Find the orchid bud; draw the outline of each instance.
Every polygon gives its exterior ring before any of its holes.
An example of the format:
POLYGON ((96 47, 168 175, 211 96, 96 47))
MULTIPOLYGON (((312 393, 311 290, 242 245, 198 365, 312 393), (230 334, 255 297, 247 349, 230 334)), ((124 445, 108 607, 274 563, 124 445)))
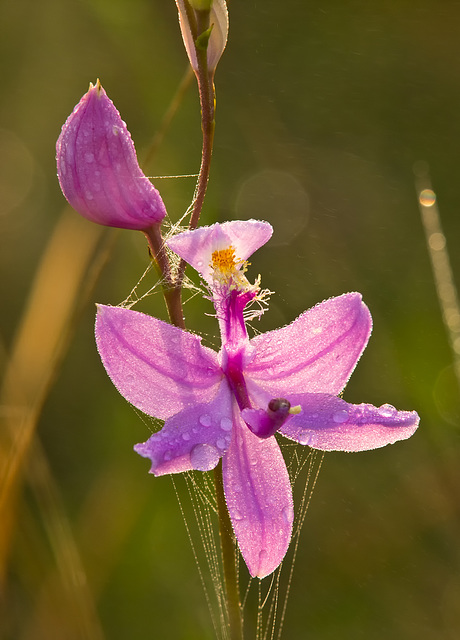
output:
POLYGON ((193 9, 198 10, 204 11, 209 10, 211 9, 213 2, 213 0, 189 0, 189 3, 193 9))
POLYGON ((162 220, 166 214, 165 206, 158 192, 140 169, 131 136, 118 111, 98 81, 82 98, 64 124, 57 142, 57 164, 58 178, 63 194, 74 209, 88 220, 107 226, 128 229, 143 230, 162 220))
POLYGON ((175 0, 179 13, 179 22, 184 43, 191 65, 195 72, 198 72, 197 48, 206 49, 208 72, 213 75, 226 45, 228 33, 228 14, 225 0, 175 0), (205 30, 197 32, 201 23, 200 14, 209 12, 209 23, 205 30))

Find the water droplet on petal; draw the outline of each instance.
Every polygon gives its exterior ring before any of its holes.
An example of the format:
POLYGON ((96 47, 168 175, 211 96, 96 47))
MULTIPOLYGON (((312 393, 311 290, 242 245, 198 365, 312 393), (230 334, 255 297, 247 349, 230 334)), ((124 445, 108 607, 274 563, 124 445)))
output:
POLYGON ((192 448, 190 455, 191 464, 194 469, 201 471, 208 471, 214 468, 217 464, 220 458, 220 452, 212 445, 204 443, 201 443, 192 448))
POLYGON ((169 450, 165 452, 163 457, 165 461, 170 461, 172 457, 172 454, 170 450, 169 450))
POLYGON ((91 163, 94 162, 94 157, 93 153, 89 152, 86 152, 84 156, 84 158, 87 163, 91 163))
POLYGON ((211 426, 212 422, 211 416, 205 414, 199 417, 199 421, 201 425, 207 427, 211 426))
POLYGON ((264 564, 268 556, 267 550, 263 549, 259 552, 259 572, 261 567, 264 564))
POLYGON ((219 438, 216 442, 217 447, 221 449, 223 449, 226 447, 226 443, 225 439, 221 438, 219 438))
POLYGON ((379 413, 382 417, 389 418, 394 417, 397 412, 396 408, 393 406, 389 404, 383 404, 378 409, 379 413))
POLYGON ((284 520, 287 524, 291 524, 293 522, 294 516, 293 507, 290 505, 287 506, 282 509, 282 515, 284 520))
POLYGON ((225 417, 220 420, 220 426, 222 430, 226 431, 230 431, 232 428, 232 422, 229 418, 225 417))
POLYGON ((185 432, 185 433, 182 434, 182 438, 185 442, 186 441, 190 440, 190 434, 185 432))
POLYGON ((341 410, 336 412, 333 414, 333 421, 338 424, 341 424, 347 421, 349 417, 348 412, 345 410, 341 410))
POLYGON ((313 439, 315 435, 308 431, 301 433, 298 438, 299 443, 302 445, 309 445, 313 439))

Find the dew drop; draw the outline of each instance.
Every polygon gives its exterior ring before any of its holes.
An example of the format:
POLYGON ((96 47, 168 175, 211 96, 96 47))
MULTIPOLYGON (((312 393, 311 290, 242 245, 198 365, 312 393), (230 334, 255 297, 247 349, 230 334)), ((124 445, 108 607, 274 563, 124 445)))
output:
POLYGON ((266 561, 268 557, 268 554, 266 550, 265 549, 261 549, 259 553, 259 569, 258 573, 260 573, 262 569, 262 568, 266 561))
POLYGON ((191 437, 189 433, 186 432, 182 434, 182 438, 185 442, 186 441, 190 440, 190 436, 191 437))
POLYGON ((201 425, 207 427, 211 426, 212 422, 211 416, 205 414, 199 417, 199 421, 201 425))
POLYGON ((93 200, 93 194, 91 192, 87 191, 85 194, 87 200, 93 200))
POLYGON ((341 410, 336 412, 333 414, 333 421, 338 424, 341 424, 347 421, 349 417, 348 412, 345 410, 341 410))
POLYGON ((294 518, 294 514, 293 509, 291 505, 287 505, 289 506, 284 507, 282 511, 282 516, 284 520, 287 524, 291 524, 292 523, 294 518))
POLYGON ((165 452, 163 458, 166 461, 170 461, 172 457, 172 452, 169 450, 165 452))
POLYGON ((314 437, 312 433, 308 431, 302 432, 299 436, 298 440, 301 445, 309 445, 313 439, 313 437, 314 437))
POLYGON ((389 404, 384 404, 379 407, 378 411, 381 416, 385 418, 389 418, 394 417, 397 412, 396 408, 393 406, 389 404))
POLYGON ((201 443, 192 448, 190 455, 191 464, 194 469, 201 471, 208 471, 214 468, 217 464, 220 458, 220 452, 212 445, 204 443, 201 443))
POLYGON ((219 438, 216 442, 217 447, 221 449, 223 449, 226 447, 226 443, 225 439, 221 438, 219 438))
POLYGON ((84 156, 84 158, 87 163, 91 163, 94 162, 94 154, 90 152, 86 152, 84 156))
POLYGON ((222 430, 226 431, 230 431, 232 428, 232 422, 229 418, 225 417, 223 417, 220 421, 220 426, 222 430))

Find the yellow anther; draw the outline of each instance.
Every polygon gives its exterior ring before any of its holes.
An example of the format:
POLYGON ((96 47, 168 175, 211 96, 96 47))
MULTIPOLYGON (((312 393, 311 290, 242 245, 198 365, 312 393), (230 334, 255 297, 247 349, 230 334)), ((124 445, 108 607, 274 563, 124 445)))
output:
POLYGON ((294 415, 301 413, 302 409, 301 410, 301 405, 296 405, 298 406, 290 407, 289 412, 289 414, 294 415))
POLYGON ((212 253, 212 268, 219 271, 225 275, 230 275, 236 271, 237 265, 235 259, 235 249, 231 244, 229 247, 221 250, 217 250, 212 253))

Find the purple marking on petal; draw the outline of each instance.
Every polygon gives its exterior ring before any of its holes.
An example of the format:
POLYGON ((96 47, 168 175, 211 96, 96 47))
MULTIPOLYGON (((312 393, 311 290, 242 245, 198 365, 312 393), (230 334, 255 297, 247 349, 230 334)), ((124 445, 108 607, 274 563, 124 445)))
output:
POLYGON ((293 514, 292 492, 288 474, 282 454, 274 437, 263 440, 253 434, 237 415, 230 446, 223 460, 223 475, 225 495, 230 516, 239 547, 251 575, 261 578, 273 572, 283 559, 291 539, 293 514))
MULTIPOLYGON (((200 337, 154 318, 138 312, 122 308, 99 305, 95 328, 97 345, 101 359, 108 374, 119 391, 126 399, 143 412, 161 419, 165 419, 177 413, 186 407, 207 402, 213 399, 223 378, 216 352, 201 345, 200 337)), ((204 409, 203 415, 210 413, 204 409)))
POLYGON ((343 389, 358 361, 368 341, 372 326, 371 316, 359 293, 349 293, 322 302, 304 313, 290 324, 282 328, 256 336, 249 343, 254 349, 254 354, 245 371, 248 389, 252 380, 272 397, 281 396, 290 399, 290 394, 301 393, 307 389, 311 392, 338 394, 343 389))
POLYGON ((178 473, 194 469, 202 471, 208 471, 216 466, 220 458, 228 448, 228 441, 222 435, 220 423, 224 418, 232 416, 232 400, 227 384, 223 382, 216 397, 210 402, 206 404, 196 405, 181 412, 166 420, 164 427, 158 432, 152 435, 147 442, 139 444, 134 447, 136 452, 152 461, 150 472, 158 476, 171 473, 178 473), (201 419, 204 414, 210 419, 203 425, 201 419))
POLYGON ((198 271, 208 283, 212 283, 212 270, 210 266, 213 252, 227 248, 231 245, 235 248, 235 257, 239 260, 245 260, 270 239, 273 232, 271 225, 267 222, 252 220, 245 221, 232 221, 199 228, 178 234, 167 240, 166 244, 176 253, 198 271))
POLYGON ((132 139, 116 108, 99 83, 93 85, 76 106, 64 125, 57 142, 56 155, 59 182, 64 195, 72 207, 83 216, 92 221, 106 226, 142 230, 160 222, 167 213, 159 193, 140 169, 132 139))
POLYGON ((281 434, 302 444, 324 451, 335 450, 354 452, 378 448, 409 437, 416 431, 420 419, 417 412, 399 411, 387 404, 377 407, 368 404, 350 405, 340 398, 327 394, 300 394, 289 397, 290 401, 302 407, 302 413, 293 416, 279 430, 281 434))

